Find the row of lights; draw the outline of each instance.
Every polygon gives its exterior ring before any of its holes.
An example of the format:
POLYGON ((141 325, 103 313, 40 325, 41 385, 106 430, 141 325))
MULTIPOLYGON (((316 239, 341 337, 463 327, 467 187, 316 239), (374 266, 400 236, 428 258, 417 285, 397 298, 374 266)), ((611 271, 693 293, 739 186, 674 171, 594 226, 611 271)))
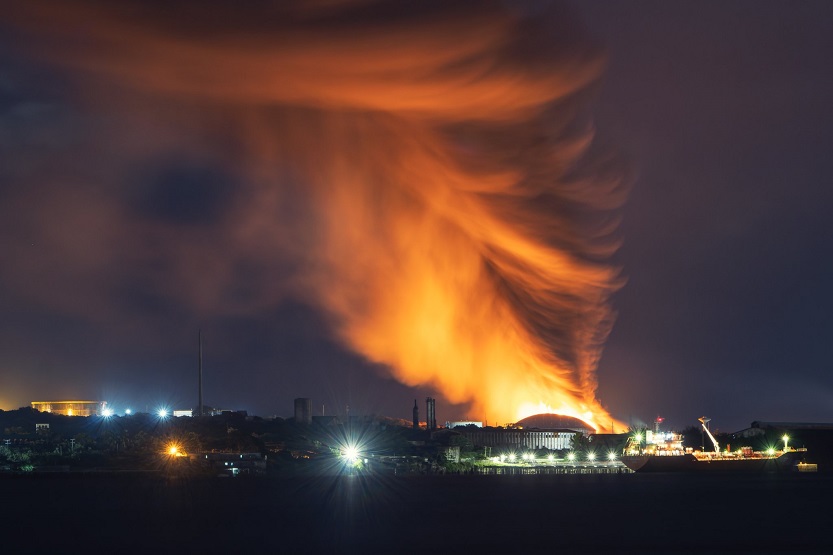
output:
MULTIPOLYGON (((513 453, 507 454, 502 454, 498 457, 493 458, 494 461, 506 462, 507 461, 511 463, 517 461, 517 455, 513 453)), ((521 457, 522 460, 526 462, 536 462, 537 459, 534 453, 524 453, 521 457)), ((586 458, 587 460, 592 462, 597 459, 596 453, 591 451, 587 453, 586 458)), ((571 462, 575 461, 577 457, 576 453, 570 452, 567 456, 567 460, 571 462)), ((612 461, 616 460, 617 456, 616 453, 612 451, 608 453, 607 460, 612 461)), ((551 453, 545 458, 549 462, 554 462, 555 458, 551 453)))
MULTIPOLYGON (((166 419, 171 415, 170 411, 166 408, 160 408, 155 413, 158 418, 162 419, 166 419)), ((114 410, 110 408, 104 408, 101 413, 101 416, 106 419, 112 418, 116 414, 114 410)), ((129 416, 133 414, 132 409, 128 408, 124 412, 124 416, 129 416)))

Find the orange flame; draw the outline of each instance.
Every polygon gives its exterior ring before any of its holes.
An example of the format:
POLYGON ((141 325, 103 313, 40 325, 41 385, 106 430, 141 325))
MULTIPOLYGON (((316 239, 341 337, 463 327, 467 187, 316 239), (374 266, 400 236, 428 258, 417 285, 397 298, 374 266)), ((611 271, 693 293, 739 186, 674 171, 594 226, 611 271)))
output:
POLYGON ((290 288, 332 314, 334 330, 355 350, 384 365, 405 385, 435 387, 452 403, 468 403, 471 415, 485 415, 494 422, 512 422, 535 412, 554 412, 580 418, 601 430, 614 421, 595 396, 595 367, 613 319, 608 298, 619 285, 617 270, 603 262, 616 248, 614 215, 625 194, 615 161, 595 149, 583 91, 599 74, 602 63, 598 50, 581 38, 563 8, 526 10, 503 3, 425 2, 406 4, 366 2, 280 2, 257 13, 238 8, 227 14, 207 14, 198 2, 167 8, 163 19, 142 4, 46 2, 19 8, 18 21, 62 37, 83 33, 84 40, 67 40, 53 58, 141 90, 161 102, 188 104, 190 111, 205 109, 214 117, 179 122, 191 126, 221 125, 248 145, 239 163, 261 187, 240 211, 235 237, 243 243, 261 234, 298 238, 273 243, 282 256, 291 256, 300 268, 290 288), (289 207, 296 207, 302 221, 273 223, 289 207))

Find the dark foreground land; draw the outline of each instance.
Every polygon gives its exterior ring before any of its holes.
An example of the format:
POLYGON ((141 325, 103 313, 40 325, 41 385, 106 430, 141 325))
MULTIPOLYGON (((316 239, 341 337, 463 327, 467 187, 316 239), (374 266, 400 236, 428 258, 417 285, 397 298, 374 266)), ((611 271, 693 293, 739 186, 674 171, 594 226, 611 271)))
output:
POLYGON ((0 489, 3 493, 0 546, 3 553, 451 553, 833 553, 830 521, 833 475, 696 476, 684 475, 414 476, 339 476, 292 478, 170 478, 157 474, 65 474, 0 477, 0 489))

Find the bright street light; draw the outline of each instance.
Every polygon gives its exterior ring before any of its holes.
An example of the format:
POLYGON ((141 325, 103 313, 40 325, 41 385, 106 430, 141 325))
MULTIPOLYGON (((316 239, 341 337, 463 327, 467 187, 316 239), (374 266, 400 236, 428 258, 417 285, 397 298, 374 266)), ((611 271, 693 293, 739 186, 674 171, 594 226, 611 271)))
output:
POLYGON ((358 449, 354 446, 347 446, 343 452, 343 456, 349 464, 354 464, 359 458, 359 454, 358 449))

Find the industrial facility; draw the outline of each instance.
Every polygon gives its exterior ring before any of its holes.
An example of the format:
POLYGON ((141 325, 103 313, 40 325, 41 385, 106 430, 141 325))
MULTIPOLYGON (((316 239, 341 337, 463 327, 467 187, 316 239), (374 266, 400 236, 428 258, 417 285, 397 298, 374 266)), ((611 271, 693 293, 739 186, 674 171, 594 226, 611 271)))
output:
POLYGON ((103 401, 90 401, 68 400, 66 401, 37 401, 31 402, 32 408, 39 411, 68 416, 96 416, 104 413, 107 403, 103 401))
POLYGON ((573 438, 576 434, 587 435, 594 433, 594 429, 583 421, 572 417, 553 414, 538 414, 524 419, 518 422, 514 426, 505 428, 491 427, 478 427, 476 423, 454 427, 454 431, 460 433, 477 447, 503 448, 509 450, 535 450, 540 449, 559 450, 570 449, 573 438))

